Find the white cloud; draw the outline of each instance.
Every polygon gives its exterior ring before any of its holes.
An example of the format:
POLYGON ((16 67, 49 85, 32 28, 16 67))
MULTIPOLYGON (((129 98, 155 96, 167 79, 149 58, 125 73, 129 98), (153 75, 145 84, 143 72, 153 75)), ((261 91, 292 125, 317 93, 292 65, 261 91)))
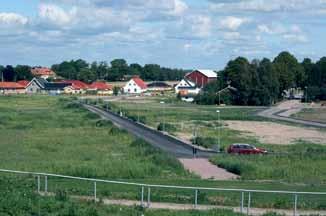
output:
POLYGON ((220 27, 224 29, 226 29, 233 30, 233 31, 238 29, 241 25, 247 22, 249 22, 250 21, 246 18, 242 18, 230 16, 229 16, 225 18, 220 21, 220 27))
POLYGON ((66 11, 60 7, 56 5, 52 4, 40 4, 39 9, 39 14, 40 18, 52 24, 59 25, 64 25, 71 24, 73 20, 74 16, 76 12, 76 8, 72 8, 70 11, 66 11))
POLYGON ((15 13, 0 13, 0 25, 10 26, 25 25, 28 23, 28 18, 25 17, 19 14, 15 13))
POLYGON ((192 17, 192 21, 191 25, 192 33, 193 34, 196 36, 201 37, 207 37, 211 35, 212 26, 212 22, 210 17, 201 15, 196 16, 192 17))
POLYGON ((226 11, 224 10, 233 11, 256 11, 265 12, 288 11, 297 11, 301 10, 305 11, 317 9, 326 4, 324 0, 285 0, 287 1, 281 0, 244 0, 223 2, 211 0, 210 8, 215 11, 226 11))
POLYGON ((295 43, 304 43, 308 42, 308 40, 306 36, 305 35, 295 34, 286 34, 282 36, 284 37, 283 38, 290 42, 295 43))
POLYGON ((227 40, 235 40, 240 39, 241 36, 239 32, 226 32, 223 34, 223 38, 227 40))

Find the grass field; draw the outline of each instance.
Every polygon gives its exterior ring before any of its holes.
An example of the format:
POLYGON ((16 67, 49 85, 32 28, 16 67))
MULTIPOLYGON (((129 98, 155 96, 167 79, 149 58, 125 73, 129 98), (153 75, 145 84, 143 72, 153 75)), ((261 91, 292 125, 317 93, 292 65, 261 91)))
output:
MULTIPOLYGON (((95 115, 86 111, 75 104, 68 98, 64 98, 41 96, 17 96, 13 97, 0 97, 0 148, 0 168, 54 173, 84 177, 91 177, 107 179, 118 179, 142 183, 192 186, 276 190, 309 191, 326 191, 326 184, 302 184, 303 180, 298 178, 299 184, 289 184, 278 181, 257 182, 253 181, 223 181, 201 180, 185 171, 177 160, 151 147, 147 144, 135 138, 124 131, 116 128, 109 122, 101 120, 95 115)), ((61 190, 73 195, 92 195, 93 184, 76 181, 49 178, 49 191, 57 192, 61 190)), ((140 199, 140 188, 116 185, 98 184, 98 196, 122 199, 140 199)), ((153 201, 158 201, 184 203, 193 203, 194 191, 184 190, 175 191, 164 189, 153 189, 151 197, 153 201)), ((212 192, 200 191, 199 202, 204 204, 239 206, 239 193, 212 192)), ((293 197, 287 196, 255 194, 252 207, 281 208, 291 208, 293 197)), ((326 197, 307 197, 300 198, 299 207, 304 208, 326 209, 326 197)), ((35 178, 29 177, 27 183, 36 188, 35 178)), ((323 178, 324 173, 317 174, 323 178)), ((9 176, 1 173, 1 177, 9 176)))
POLYGON ((24 170, 57 173, 76 176, 104 178, 121 178, 126 179, 135 178, 158 177, 163 176, 167 178, 183 177, 188 175, 177 160, 155 150, 148 145, 136 139, 123 130, 119 130, 109 122, 99 121, 98 116, 87 111, 73 104, 67 99, 43 96, 45 97, 0 97, 0 148, 0 167, 8 169, 24 170))
POLYGON ((304 109, 300 112, 296 114, 293 115, 294 119, 295 118, 306 120, 319 122, 326 123, 326 108, 311 108, 309 109, 304 109))

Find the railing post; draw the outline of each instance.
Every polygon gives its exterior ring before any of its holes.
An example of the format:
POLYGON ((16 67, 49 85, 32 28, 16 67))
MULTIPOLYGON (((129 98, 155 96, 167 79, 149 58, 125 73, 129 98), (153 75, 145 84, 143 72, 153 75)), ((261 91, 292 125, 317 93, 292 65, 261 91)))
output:
POLYGON ((96 202, 97 198, 97 184, 98 183, 94 182, 94 202, 96 202))
POLYGON ((196 189, 195 192, 195 202, 194 207, 196 210, 198 203, 198 189, 196 189))
POLYGON ((144 186, 142 186, 141 191, 141 206, 144 207, 144 186))
POLYGON ((248 195, 248 202, 247 211, 247 215, 251 214, 250 213, 251 201, 251 192, 249 192, 248 195))
POLYGON ((40 193, 40 185, 41 187, 40 182, 40 177, 38 174, 37 179, 37 192, 40 193))
POLYGON ((45 188, 44 189, 46 194, 48 191, 48 180, 47 176, 43 177, 45 178, 45 188))
POLYGON ((152 188, 148 187, 148 191, 147 200, 147 208, 151 207, 150 206, 150 201, 151 189, 152 188))
POLYGON ((240 212, 243 213, 244 205, 244 192, 241 192, 241 201, 240 212))
POLYGON ((294 216, 297 216, 297 206, 298 196, 296 193, 294 196, 294 216))

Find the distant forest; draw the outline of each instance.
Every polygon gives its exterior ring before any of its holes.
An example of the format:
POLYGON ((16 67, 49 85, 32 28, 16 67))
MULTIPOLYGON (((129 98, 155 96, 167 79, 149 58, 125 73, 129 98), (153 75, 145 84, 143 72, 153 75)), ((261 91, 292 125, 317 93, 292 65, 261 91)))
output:
POLYGON ((240 105, 270 105, 282 99, 285 91, 291 89, 301 89, 304 93, 304 100, 313 101, 326 100, 326 57, 321 58, 320 60, 314 63, 311 59, 305 58, 301 63, 292 55, 288 52, 282 52, 272 61, 266 58, 259 60, 256 59, 250 62, 244 57, 239 57, 233 60, 229 61, 225 69, 219 72, 219 79, 215 82, 208 84, 203 90, 195 99, 196 103, 203 104, 216 104, 220 103, 240 105), (231 90, 220 92, 220 90, 225 89, 228 85, 232 86, 231 90))
POLYGON ((65 61, 59 64, 52 65, 52 70, 58 75, 65 78, 70 79, 78 79, 87 82, 91 82, 95 80, 118 81, 123 80, 125 75, 138 75, 143 79, 149 81, 155 81, 178 80, 182 79, 187 71, 179 69, 174 69, 163 67, 157 64, 147 64, 143 66, 139 64, 135 63, 129 65, 124 59, 116 59, 110 62, 110 66, 106 61, 98 62, 94 62, 90 64, 83 60, 80 59, 75 61, 73 60, 69 61, 65 61))
MULTIPOLYGON (((205 87, 201 93, 196 97, 195 102, 202 104, 216 104, 220 102, 229 104, 248 105, 270 105, 282 99, 284 91, 293 88, 301 88, 305 94, 305 99, 310 101, 314 100, 326 100, 326 56, 315 62, 306 57, 301 63, 293 55, 288 52, 281 52, 276 58, 272 60, 265 58, 261 60, 255 59, 250 62, 245 57, 239 57, 228 62, 224 70, 219 71, 219 79, 215 82, 211 83, 205 87), (236 90, 231 94, 222 94, 219 99, 218 92, 229 85, 236 90)), ((157 64, 147 64, 143 66, 137 63, 129 64, 123 59, 116 59, 108 63, 104 61, 89 63, 84 60, 81 59, 77 60, 65 61, 59 64, 54 64, 51 68, 59 76, 65 79, 77 79, 89 83, 96 80, 117 81, 124 80, 125 75, 138 75, 143 79, 147 81, 152 81, 181 80, 189 70, 174 69, 163 67, 157 64)), ((4 66, 0 66, 0 79, 6 81, 15 81, 24 79, 31 80, 32 76, 30 71, 31 67, 26 65, 18 65, 14 67, 10 65, 4 66)))

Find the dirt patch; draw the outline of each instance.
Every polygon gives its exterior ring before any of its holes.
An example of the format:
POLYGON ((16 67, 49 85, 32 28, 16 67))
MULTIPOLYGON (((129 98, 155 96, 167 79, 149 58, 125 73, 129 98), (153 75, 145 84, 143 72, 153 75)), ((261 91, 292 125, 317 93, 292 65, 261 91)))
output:
POLYGON ((301 140, 310 142, 318 144, 326 144, 326 133, 315 129, 305 128, 286 125, 270 122, 246 121, 226 121, 227 126, 231 129, 243 132, 247 132, 247 135, 251 135, 258 138, 261 143, 276 144, 294 144, 296 141, 301 140))
POLYGON ((225 180, 229 180, 238 178, 239 176, 229 172, 224 169, 217 167, 219 166, 214 165, 207 160, 209 159, 195 158, 189 159, 185 159, 181 158, 180 161, 186 169, 193 173, 198 175, 203 179, 225 180))

